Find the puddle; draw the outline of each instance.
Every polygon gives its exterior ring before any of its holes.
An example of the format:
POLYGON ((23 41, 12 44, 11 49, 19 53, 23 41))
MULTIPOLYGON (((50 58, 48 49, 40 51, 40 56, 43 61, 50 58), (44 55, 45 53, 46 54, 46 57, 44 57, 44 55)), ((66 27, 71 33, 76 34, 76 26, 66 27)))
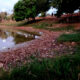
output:
POLYGON ((2 51, 6 49, 8 49, 14 47, 18 44, 25 42, 30 41, 32 40, 40 37, 40 34, 39 33, 29 32, 17 30, 9 29, 0 29, 0 51, 2 51))

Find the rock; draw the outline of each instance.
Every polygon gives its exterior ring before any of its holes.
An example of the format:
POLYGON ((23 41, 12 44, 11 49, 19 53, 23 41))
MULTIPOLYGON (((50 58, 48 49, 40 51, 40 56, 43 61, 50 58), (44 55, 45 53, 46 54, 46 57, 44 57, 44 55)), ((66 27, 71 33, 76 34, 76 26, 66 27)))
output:
POLYGON ((71 44, 72 46, 76 46, 76 42, 72 42, 71 44))
POLYGON ((4 67, 3 66, 3 63, 0 63, 0 68, 4 67))

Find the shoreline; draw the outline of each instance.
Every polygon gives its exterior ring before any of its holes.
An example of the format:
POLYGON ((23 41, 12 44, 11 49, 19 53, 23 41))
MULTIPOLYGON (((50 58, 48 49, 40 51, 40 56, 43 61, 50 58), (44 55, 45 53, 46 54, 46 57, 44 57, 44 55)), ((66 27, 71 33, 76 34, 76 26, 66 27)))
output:
POLYGON ((9 67, 6 65, 13 64, 11 65, 15 66, 15 63, 18 61, 25 62, 25 59, 26 57, 31 55, 37 51, 41 52, 40 53, 40 56, 43 57, 51 57, 53 54, 51 56, 50 51, 52 47, 52 45, 55 40, 60 34, 60 32, 53 32, 45 30, 34 29, 31 27, 14 27, 14 29, 21 29, 22 30, 34 32, 34 31, 38 32, 42 32, 43 33, 40 37, 40 38, 33 40, 28 42, 22 43, 22 47, 20 44, 19 47, 16 48, 15 46, 14 48, 7 50, 9 51, 1 52, 0 53, 0 64, 3 64, 3 67, 7 69, 9 67))

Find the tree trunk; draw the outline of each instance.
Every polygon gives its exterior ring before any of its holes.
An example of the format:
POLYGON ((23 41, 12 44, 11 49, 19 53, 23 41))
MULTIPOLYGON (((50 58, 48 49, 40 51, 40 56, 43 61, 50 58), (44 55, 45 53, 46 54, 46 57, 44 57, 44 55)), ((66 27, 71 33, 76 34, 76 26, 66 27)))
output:
POLYGON ((34 16, 33 21, 35 21, 35 17, 34 16))

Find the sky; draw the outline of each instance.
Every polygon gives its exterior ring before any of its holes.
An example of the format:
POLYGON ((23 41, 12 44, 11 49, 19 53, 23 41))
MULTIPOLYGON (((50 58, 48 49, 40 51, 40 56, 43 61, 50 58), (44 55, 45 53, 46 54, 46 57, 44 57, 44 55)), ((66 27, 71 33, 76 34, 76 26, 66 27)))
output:
POLYGON ((8 13, 12 13, 12 12, 14 5, 18 0, 0 0, 0 12, 4 12, 7 11, 8 13))

